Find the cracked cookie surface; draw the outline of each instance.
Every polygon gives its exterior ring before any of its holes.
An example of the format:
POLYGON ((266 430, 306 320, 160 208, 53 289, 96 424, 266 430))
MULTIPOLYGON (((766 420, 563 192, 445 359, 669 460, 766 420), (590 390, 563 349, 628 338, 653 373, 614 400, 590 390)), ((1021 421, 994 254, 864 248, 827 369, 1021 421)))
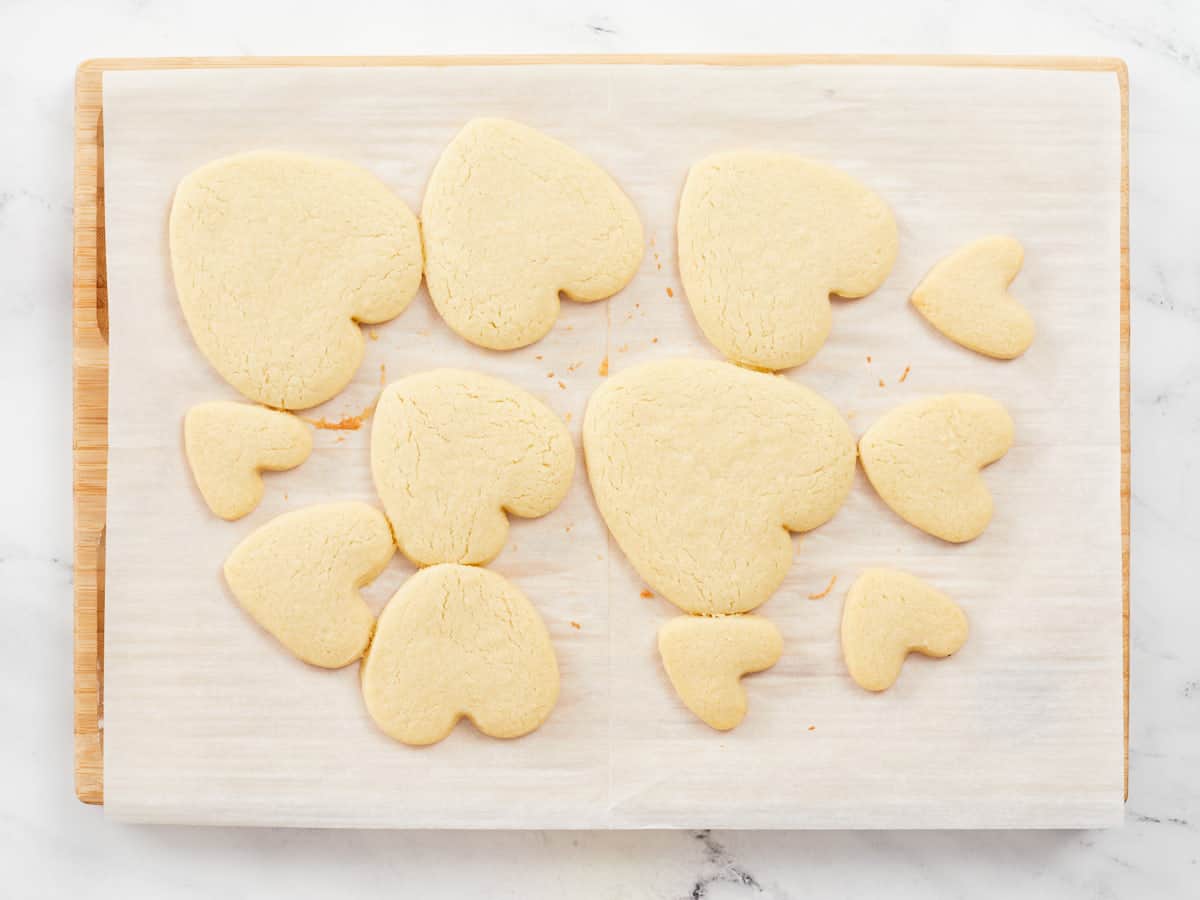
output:
POLYGON ((461 717, 467 717, 484 734, 498 738, 515 738, 535 730, 547 719, 558 698, 559 672, 550 636, 538 611, 518 589, 499 574, 478 567, 444 564, 417 571, 398 591, 381 614, 373 641, 361 667, 361 687, 368 713, 382 731, 405 744, 420 745, 434 744, 447 736, 461 717))
POLYGON ((713 615, 747 612, 764 603, 784 579, 794 554, 789 532, 810 531, 832 518, 850 490, 855 464, 854 437, 835 407, 818 394, 784 377, 749 371, 724 362, 674 359, 641 364, 609 379, 589 400, 582 432, 588 472, 595 500, 609 529, 633 567, 654 590, 687 613, 713 615))
POLYGON ((574 472, 575 451, 565 424, 540 400, 505 380, 466 370, 439 369, 402 378, 384 389, 374 413, 371 434, 371 462, 373 478, 402 552, 419 566, 446 562, 486 564, 502 550, 509 530, 506 512, 526 518, 543 516, 558 506, 567 494, 574 472))
POLYGON ((484 118, 470 121, 445 149, 429 180, 422 206, 422 228, 426 258, 426 281, 432 301, 449 327, 471 343, 497 350, 516 349, 545 337, 558 317, 561 293, 571 300, 589 302, 604 299, 618 292, 634 277, 643 255, 643 229, 636 209, 614 180, 590 159, 570 147, 527 126, 509 120, 484 118))
POLYGON ((422 274, 422 252, 417 219, 399 197, 368 171, 346 162, 292 153, 259 151, 216 160, 185 176, 176 190, 169 221, 170 253, 175 286, 186 321, 200 350, 222 377, 249 399, 281 409, 301 409, 318 405, 335 395, 350 381, 363 359, 364 341, 358 323, 381 323, 400 314, 416 294, 422 274))
POLYGON ((878 288, 890 272, 899 249, 896 221, 883 199, 849 175, 829 165, 786 153, 735 150, 706 157, 691 168, 681 196, 677 230, 680 274, 687 299, 705 336, 730 360, 763 369, 778 370, 801 365, 813 357, 825 341, 832 327, 831 294, 847 299, 865 296, 878 288))

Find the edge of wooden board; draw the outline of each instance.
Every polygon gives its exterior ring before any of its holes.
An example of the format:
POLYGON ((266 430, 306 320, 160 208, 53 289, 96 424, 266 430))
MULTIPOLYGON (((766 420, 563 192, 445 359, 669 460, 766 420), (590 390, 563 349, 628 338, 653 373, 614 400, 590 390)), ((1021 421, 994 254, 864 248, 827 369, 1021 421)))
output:
POLYGON ((1130 663, 1129 632, 1130 517, 1129 328, 1129 110, 1128 69, 1123 59, 1104 57, 912 55, 782 55, 644 54, 636 55, 537 55, 97 58, 84 61, 77 69, 75 95, 73 318, 74 658, 75 789, 81 802, 103 804, 103 726, 104 542, 106 515, 107 455, 107 290, 104 253, 102 78, 105 71, 214 68, 448 66, 614 64, 751 66, 820 65, 860 65, 972 67, 1114 72, 1118 81, 1121 105, 1120 366, 1122 573, 1123 577, 1123 663, 1124 795, 1128 800, 1130 663))

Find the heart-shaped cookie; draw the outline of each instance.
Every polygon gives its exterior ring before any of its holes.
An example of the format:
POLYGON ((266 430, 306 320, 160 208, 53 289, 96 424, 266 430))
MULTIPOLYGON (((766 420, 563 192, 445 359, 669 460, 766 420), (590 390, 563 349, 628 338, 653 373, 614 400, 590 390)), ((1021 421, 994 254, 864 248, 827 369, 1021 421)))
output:
POLYGON ((180 304, 197 346, 222 377, 249 399, 283 409, 303 409, 327 401, 349 382, 362 361, 364 346, 359 323, 380 323, 403 312, 420 286, 422 267, 420 236, 416 217, 388 187, 364 169, 342 161, 282 152, 255 152, 216 160, 187 175, 177 187, 169 222, 171 263, 180 304))
POLYGON ((983 532, 992 518, 993 501, 979 470, 1001 458, 1012 445, 1015 425, 1003 405, 980 394, 955 393, 910 402, 892 409, 871 426, 859 441, 859 453, 865 472, 880 497, 902 518, 919 528, 946 541, 958 543, 972 540, 983 532))
POLYGON ((280 471, 300 466, 312 452, 312 438, 309 429, 293 415, 259 406, 233 402, 210 402, 196 405, 186 412, 184 423, 185 449, 190 468, 203 498, 213 513, 227 520, 235 520, 248 514, 259 504, 264 492, 262 470, 280 471))
POLYGON ((326 668, 340 668, 359 658, 369 644, 375 619, 357 589, 378 576, 395 552, 388 521, 378 509, 364 503, 348 502, 310 506, 275 518, 251 533, 234 549, 224 564, 224 576, 238 602, 253 618, 302 661, 326 668))
POLYGON ((855 466, 854 437, 836 409, 818 394, 784 377, 749 371, 724 362, 677 359, 644 363, 609 379, 589 400, 583 427, 584 448, 592 491, 606 524, 635 569, 653 589, 687 613, 710 615, 748 612, 767 600, 784 578, 794 555, 789 532, 815 529, 833 516, 849 492, 855 466))
POLYGON ((426 281, 432 300, 449 327, 470 342, 491 349, 508 350, 534 343, 550 331, 559 313, 560 293, 575 301, 592 302, 616 294, 634 277, 643 255, 643 228, 634 205, 607 173, 578 151, 527 126, 506 120, 485 118, 470 121, 445 149, 428 182, 422 208, 422 228, 426 257, 426 281))
POLYGON ((371 437, 371 461, 374 480, 402 552, 420 566, 448 562, 486 564, 502 550, 509 530, 505 510, 521 517, 539 517, 556 508, 568 491, 574 470, 575 450, 564 422, 539 400, 507 381, 469 371, 441 369, 406 377, 386 387, 374 412, 371 437))
POLYGON ((734 615, 717 617, 683 616, 668 621, 659 629, 658 646, 668 677, 684 704, 699 718, 714 729, 725 731, 734 728, 744 719, 747 709, 746 691, 740 680, 744 675, 769 669, 778 661, 782 651, 782 638, 776 626, 761 616, 734 615))
POLYGON ((938 331, 963 346, 982 354, 1001 359, 1012 359, 1024 353, 1033 341, 1035 330, 1033 320, 1028 311, 1008 293, 1008 288, 1019 272, 1023 261, 1023 247, 1012 237, 992 236, 971 243, 939 262, 927 275, 911 296, 911 302, 938 331))
POLYGON ((495 572, 473 567, 447 564, 420 570, 404 584, 384 609, 361 669, 361 686, 367 710, 380 729, 397 740, 412 745, 434 744, 447 736, 461 717, 467 716, 482 733, 499 738, 514 738, 531 732, 544 722, 557 701, 559 686, 558 666, 547 629, 535 608, 517 588, 495 572))
POLYGON ((851 587, 846 596, 841 627, 841 639, 844 657, 853 680, 868 691, 883 691, 890 687, 899 676, 905 658, 912 651, 931 657, 946 657, 958 651, 967 640, 968 626, 965 614, 951 599, 916 577, 898 570, 875 568, 864 572, 851 587))
POLYGON ((830 295, 856 299, 876 290, 885 281, 899 251, 896 221, 884 200, 848 174, 825 164, 784 153, 738 151, 715 154, 693 165, 681 196, 677 230, 680 274, 687 298, 704 334, 726 356, 739 363, 776 371, 804 364, 820 349, 831 329, 830 295))

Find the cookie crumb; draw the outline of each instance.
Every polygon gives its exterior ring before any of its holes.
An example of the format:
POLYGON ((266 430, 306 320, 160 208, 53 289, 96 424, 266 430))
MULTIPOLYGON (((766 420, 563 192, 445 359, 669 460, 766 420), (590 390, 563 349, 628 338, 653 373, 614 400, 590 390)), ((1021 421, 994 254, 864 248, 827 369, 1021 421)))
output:
POLYGON ((853 420, 857 414, 857 410, 850 410, 845 413, 845 418, 848 420, 853 420))
POLYGON ((581 624, 573 620, 569 623, 572 628, 576 630, 581 630, 581 624))
POLYGON ((546 376, 548 379, 552 379, 555 377, 555 373, 553 371, 549 371, 546 376))
POLYGON ((809 725, 807 731, 811 732, 815 731, 815 725, 809 725))
POLYGON ((617 348, 617 353, 623 353, 627 352, 629 348, 629 344, 624 344, 617 348))
POLYGON ((911 370, 911 366, 906 366, 902 374, 899 379, 899 382, 902 383, 906 380, 911 370))
POLYGON ((570 533, 572 529, 573 525, 567 524, 569 525, 564 526, 564 530, 566 533, 570 533))
POLYGON ((653 598, 654 594, 648 589, 643 589, 640 593, 640 597, 647 599, 653 598))
POLYGON ((535 356, 535 360, 539 361, 543 360, 543 355, 539 354, 535 356))
POLYGON ((371 341, 379 341, 379 335, 378 331, 374 329, 370 329, 368 332, 371 341))
POLYGON ((834 574, 831 578, 828 584, 823 591, 815 594, 809 594, 807 599, 814 600, 819 600, 827 597, 836 584, 838 575, 834 574))
POLYGON ((668 297, 674 297, 674 293, 672 288, 669 285, 666 289, 666 293, 668 297))
POLYGON ((572 419, 572 415, 570 411, 565 413, 564 419, 566 423, 570 423, 572 419))
POLYGON ((386 385, 386 368, 385 364, 381 363, 380 366, 380 385, 381 387, 386 385))
POLYGON ((559 380, 558 379, 557 383, 560 388, 560 389, 565 390, 566 386, 563 381, 559 380))
POLYGON ((659 338, 656 336, 651 338, 651 342, 652 344, 656 344, 659 342, 659 338))
POLYGON ((322 417, 316 419, 300 416, 302 420, 318 429, 340 431, 358 430, 367 419, 373 414, 376 403, 372 403, 356 415, 345 416, 339 420, 335 421, 328 420, 322 417))
POLYGON ((885 382, 881 377, 878 382, 878 386, 881 388, 885 388, 886 386, 885 382))
POLYGON ((572 373, 578 369, 582 364, 582 362, 573 362, 567 366, 567 372, 572 373))
POLYGON ((598 374, 602 377, 606 377, 609 372, 609 361, 606 355, 602 360, 598 368, 598 374))
POLYGON ((869 354, 868 356, 867 354, 866 359, 867 364, 871 364, 872 362, 872 358, 869 354))

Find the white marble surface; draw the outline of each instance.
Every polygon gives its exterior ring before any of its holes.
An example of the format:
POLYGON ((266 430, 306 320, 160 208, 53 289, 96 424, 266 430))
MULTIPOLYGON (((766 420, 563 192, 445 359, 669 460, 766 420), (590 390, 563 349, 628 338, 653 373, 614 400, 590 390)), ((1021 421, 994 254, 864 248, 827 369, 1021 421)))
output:
POLYGON ((1200 880, 1200 611, 1195 588, 1200 576, 1200 256, 1197 243, 1200 219, 1200 6, 1190 0, 1017 1, 969 10, 951 0, 851 4, 658 2, 405 4, 346 0, 326 4, 221 0, 185 5, 141 0, 107 4, 0 0, 0 389, 7 401, 0 452, 0 839, 0 897, 322 897, 337 891, 361 896, 623 897, 706 898, 847 896, 996 897, 1192 897, 1200 880), (117 826, 74 799, 71 781, 70 257, 72 85, 74 65, 90 56, 285 53, 628 52, 653 51, 1000 52, 1101 54, 1125 57, 1131 74, 1133 412, 1132 742, 1130 799, 1125 827, 1105 832, 843 833, 422 833, 218 830, 117 826))

